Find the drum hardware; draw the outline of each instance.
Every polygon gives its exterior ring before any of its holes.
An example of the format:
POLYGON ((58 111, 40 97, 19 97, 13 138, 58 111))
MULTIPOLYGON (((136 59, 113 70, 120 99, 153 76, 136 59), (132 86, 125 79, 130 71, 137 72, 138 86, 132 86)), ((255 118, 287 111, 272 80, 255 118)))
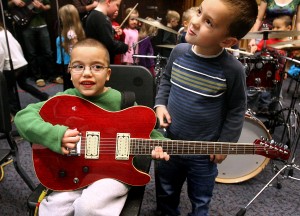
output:
POLYGON ((158 85, 159 87, 161 77, 164 69, 161 63, 162 60, 168 60, 168 58, 166 57, 160 56, 159 54, 155 56, 141 55, 133 55, 133 58, 154 58, 156 60, 155 63, 154 71, 155 75, 155 82, 157 90, 158 90, 158 85))
MULTIPOLYGON (((285 136, 287 136, 287 140, 286 144, 290 149, 291 154, 288 160, 283 162, 281 169, 274 162, 273 166, 273 170, 275 174, 269 181, 254 197, 244 208, 240 209, 236 216, 241 216, 245 215, 246 211, 249 206, 267 187, 272 186, 271 182, 272 183, 276 177, 277 181, 276 185, 277 189, 283 188, 279 178, 280 175, 282 180, 287 179, 291 179, 295 180, 300 181, 300 179, 293 176, 295 170, 300 171, 299 165, 295 164, 295 155, 298 144, 300 140, 299 120, 299 112, 295 109, 295 105, 296 101, 299 96, 298 94, 300 78, 300 74, 299 74, 291 102, 290 107, 279 110, 275 115, 278 117, 281 112, 281 114, 285 111, 289 111, 285 119, 284 114, 282 120, 284 124, 284 130, 282 136, 281 142, 283 142, 285 136)), ((294 62, 299 63, 299 61, 283 56, 285 58, 294 62)))
POLYGON ((237 212, 236 216, 241 216, 245 215, 247 209, 252 202, 268 187, 273 186, 271 183, 273 182, 275 178, 277 178, 277 182, 276 186, 278 190, 282 188, 282 184, 280 182, 278 178, 280 174, 283 180, 286 179, 291 179, 295 180, 300 181, 300 179, 298 178, 293 177, 294 171, 294 169, 300 171, 300 166, 294 163, 295 159, 295 154, 300 137, 300 130, 298 130, 297 134, 294 140, 293 141, 292 147, 290 153, 291 153, 289 158, 280 169, 276 164, 273 165, 273 169, 276 173, 275 174, 269 181, 254 197, 245 207, 240 209, 239 212, 237 212))

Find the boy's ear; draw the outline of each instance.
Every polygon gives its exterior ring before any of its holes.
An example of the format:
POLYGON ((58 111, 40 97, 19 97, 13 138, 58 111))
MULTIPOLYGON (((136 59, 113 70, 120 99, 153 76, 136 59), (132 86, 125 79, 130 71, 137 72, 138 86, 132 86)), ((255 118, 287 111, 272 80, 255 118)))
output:
POLYGON ((220 46, 226 48, 231 47, 237 44, 239 41, 237 38, 233 37, 229 37, 227 38, 222 41, 221 40, 220 46))
POLYGON ((106 81, 109 81, 111 74, 111 68, 108 68, 107 72, 106 81))

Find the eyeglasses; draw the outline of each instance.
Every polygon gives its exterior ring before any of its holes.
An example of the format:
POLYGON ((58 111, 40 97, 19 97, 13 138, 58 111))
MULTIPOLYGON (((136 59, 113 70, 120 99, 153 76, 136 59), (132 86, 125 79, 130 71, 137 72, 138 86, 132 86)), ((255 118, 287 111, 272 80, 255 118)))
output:
POLYGON ((76 64, 68 67, 71 71, 72 72, 78 74, 79 74, 83 73, 86 67, 89 67, 91 72, 94 73, 101 73, 105 68, 109 68, 110 67, 106 67, 99 64, 91 65, 92 66, 87 66, 79 64, 76 64))

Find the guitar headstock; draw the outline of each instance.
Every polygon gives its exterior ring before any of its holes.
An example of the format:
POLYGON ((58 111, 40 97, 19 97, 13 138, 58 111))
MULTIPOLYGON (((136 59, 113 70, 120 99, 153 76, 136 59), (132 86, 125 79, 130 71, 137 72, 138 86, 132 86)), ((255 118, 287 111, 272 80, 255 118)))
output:
POLYGON ((261 139, 257 139, 254 141, 255 147, 255 154, 261 155, 267 157, 271 159, 277 159, 288 160, 288 159, 290 155, 290 151, 288 150, 286 145, 276 143, 274 140, 267 140, 263 138, 261 139))

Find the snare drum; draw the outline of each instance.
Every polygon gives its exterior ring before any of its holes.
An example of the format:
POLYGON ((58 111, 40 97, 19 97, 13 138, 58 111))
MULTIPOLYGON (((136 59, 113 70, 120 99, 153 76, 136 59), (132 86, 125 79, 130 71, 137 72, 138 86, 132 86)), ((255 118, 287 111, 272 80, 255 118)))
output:
MULTIPOLYGON (((265 167, 268 163, 270 159, 260 155, 228 155, 226 159, 220 164, 218 164, 218 171, 219 173, 216 179, 216 182, 223 183, 237 183, 245 181, 259 174, 265 167)), ((240 138, 238 142, 243 143, 254 143, 255 139, 259 139, 262 137, 266 138, 271 139, 271 135, 268 132, 266 128, 261 121, 254 117, 246 113, 244 123, 242 131, 240 138)))
POLYGON ((279 66, 277 60, 271 57, 270 58, 254 57, 243 57, 238 60, 244 65, 246 76, 246 81, 247 87, 256 87, 273 88, 277 84, 278 80, 276 80, 276 74, 279 66))

